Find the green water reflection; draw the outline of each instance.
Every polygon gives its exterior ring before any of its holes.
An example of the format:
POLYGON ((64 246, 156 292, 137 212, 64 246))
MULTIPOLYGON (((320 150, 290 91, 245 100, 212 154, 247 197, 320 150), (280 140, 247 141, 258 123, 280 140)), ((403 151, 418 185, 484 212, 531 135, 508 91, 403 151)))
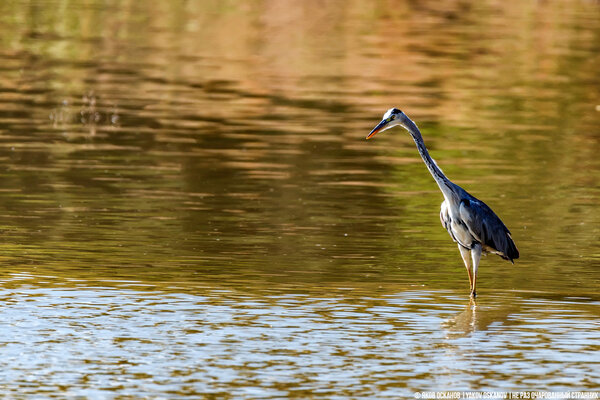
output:
MULTIPOLYGON (((186 297, 185 311, 174 309, 174 320, 194 316, 194 310, 229 302, 223 312, 235 319, 263 308, 274 312, 269 324, 290 324, 268 297, 306 295, 346 307, 408 296, 413 305, 396 304, 383 320, 370 307, 360 314, 320 322, 310 302, 300 301, 299 312, 320 344, 346 343, 361 328, 375 351, 342 350, 356 364, 390 350, 376 343, 386 321, 405 311, 430 329, 409 331, 415 340, 398 336, 390 344, 416 346, 419 338, 440 330, 428 345, 442 350, 447 336, 456 341, 505 329, 503 339, 480 350, 491 352, 538 331, 539 341, 523 342, 524 351, 501 353, 516 364, 505 368, 484 361, 482 384, 477 384, 478 373, 464 365, 448 375, 420 371, 417 366, 437 358, 437 366, 453 369, 440 353, 407 352, 397 357, 409 365, 404 371, 373 363, 362 381, 347 364, 340 376, 324 375, 325 397, 350 381, 358 395, 392 397, 395 389, 440 389, 454 381, 474 390, 510 381, 517 390, 538 382, 588 390, 599 377, 590 366, 599 349, 585 344, 598 339, 597 308, 600 273, 599 91, 600 11, 594 2, 509 3, 318 1, 290 2, 219 1, 143 2, 138 1, 8 1, 0 3, 0 259, 5 301, 19 310, 29 296, 42 298, 19 325, 39 319, 42 325, 72 318, 93 338, 79 295, 98 301, 105 295, 125 308, 108 326, 126 325, 137 294, 144 305, 152 292, 160 305, 147 311, 149 317, 169 311, 169 294, 186 297), (511 229, 522 256, 514 266, 490 255, 482 260, 477 290, 485 303, 475 312, 467 307, 468 281, 457 249, 439 223, 438 212, 442 198, 408 135, 399 130, 387 132, 366 143, 364 136, 390 106, 399 106, 419 124, 431 153, 450 178, 490 205, 511 229), (255 311, 241 311, 224 293, 236 293, 232 298, 257 302, 255 311), (46 311, 69 300, 76 308, 46 317, 46 311), (569 354, 570 373, 558 373, 561 351, 569 354), (548 321, 534 322, 536 305, 547 309, 548 321), (579 323, 570 330, 562 325, 573 314, 579 323), (391 380, 389 388, 370 385, 376 379, 391 380), (553 360, 553 370, 544 369, 543 357, 553 360), (318 336, 339 328, 338 336, 318 336), (574 373, 585 378, 567 383, 574 373)), ((197 376, 189 383, 196 392, 224 393, 236 386, 224 375, 207 384, 222 365, 199 371, 183 349, 182 368, 197 376)), ((292 363, 270 372, 272 380, 294 369, 306 379, 335 368, 335 356, 319 360, 314 349, 307 365, 292 363)), ((183 391, 182 384, 160 386, 162 372, 132 372, 134 395, 183 391), (151 380, 152 389, 138 389, 151 380)), ((320 394, 316 387, 298 378, 272 392, 235 392, 246 397, 320 394)), ((171 341, 149 324, 144 334, 164 337, 154 350, 174 344, 196 346, 200 342, 178 329, 171 341)), ((265 325, 237 323, 232 330, 250 328, 252 340, 235 342, 242 352, 252 352, 265 325)), ((292 330, 290 351, 301 351, 305 335, 292 330)), ((210 357, 229 351, 225 340, 215 342, 210 357)), ((228 372, 253 369, 235 357, 228 372)), ((103 384, 70 381, 73 388, 97 387, 103 384)), ((41 341, 43 330, 27 339, 26 346, 41 341)), ((90 374, 103 370, 101 363, 92 359, 90 374)), ((34 359, 17 368, 43 368, 34 359)), ((261 387, 256 376, 240 385, 261 387)), ((384 326, 394 336, 403 324, 384 326)), ((281 354, 264 353, 266 364, 281 354)), ((472 348, 460 347, 463 362, 472 348)), ((126 326, 134 336, 138 322, 126 326)), ((141 358, 150 348, 133 352, 141 358)))

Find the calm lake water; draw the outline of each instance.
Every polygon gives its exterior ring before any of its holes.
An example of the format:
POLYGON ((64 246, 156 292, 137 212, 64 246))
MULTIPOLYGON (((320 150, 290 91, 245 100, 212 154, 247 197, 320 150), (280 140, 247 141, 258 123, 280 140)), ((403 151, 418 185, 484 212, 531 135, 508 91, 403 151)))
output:
POLYGON ((1 1, 0 7, 0 394, 13 398, 402 398, 422 390, 598 390, 600 379, 600 62, 600 5, 595 1, 516 2, 262 1, 1 1), (477 305, 469 302, 468 280, 458 250, 438 221, 441 194, 421 160, 409 135, 399 127, 365 142, 367 133, 392 105, 403 109, 419 126, 434 158, 450 178, 492 207, 511 230, 522 257, 512 265, 495 256, 483 257, 479 272, 477 305))

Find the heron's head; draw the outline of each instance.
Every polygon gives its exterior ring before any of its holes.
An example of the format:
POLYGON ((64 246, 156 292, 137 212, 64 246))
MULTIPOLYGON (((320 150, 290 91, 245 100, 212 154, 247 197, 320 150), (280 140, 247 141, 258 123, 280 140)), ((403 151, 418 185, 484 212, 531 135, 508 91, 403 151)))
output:
POLYGON ((411 131, 414 124, 402 111, 396 108, 391 108, 384 114, 382 120, 369 134, 366 139, 372 138, 375 134, 379 132, 384 131, 393 127, 399 125, 410 131, 411 131))

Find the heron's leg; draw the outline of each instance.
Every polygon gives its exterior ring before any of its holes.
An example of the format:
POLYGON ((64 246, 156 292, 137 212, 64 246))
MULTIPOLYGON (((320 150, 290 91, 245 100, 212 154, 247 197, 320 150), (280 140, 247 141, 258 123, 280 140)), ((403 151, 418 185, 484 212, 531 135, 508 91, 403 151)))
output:
POLYGON ((463 247, 459 244, 458 247, 460 251, 462 259, 463 259, 466 269, 467 270, 470 284, 470 291, 472 294, 473 288, 473 280, 470 267, 470 255, 469 257, 470 250, 467 249, 463 247))
POLYGON ((482 252, 482 246, 479 244, 475 244, 477 245, 473 245, 471 251, 471 255, 473 263, 473 275, 472 290, 471 295, 474 299, 476 296, 476 285, 477 273, 480 260, 482 252))

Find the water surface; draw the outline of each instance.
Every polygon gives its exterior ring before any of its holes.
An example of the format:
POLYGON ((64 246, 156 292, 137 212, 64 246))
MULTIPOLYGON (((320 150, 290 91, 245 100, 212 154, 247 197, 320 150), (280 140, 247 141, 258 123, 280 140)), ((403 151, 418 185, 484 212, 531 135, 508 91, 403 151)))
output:
POLYGON ((599 98, 600 11, 596 3, 496 4, 349 2, 172 2, 149 5, 125 2, 8 1, 0 4, 0 243, 2 391, 6 396, 181 397, 192 395, 238 398, 395 398, 423 390, 597 390, 600 353, 599 306, 600 263, 599 98), (493 208, 511 230, 522 257, 513 265, 491 255, 481 260, 477 306, 468 302, 468 280, 457 249, 438 221, 442 197, 407 134, 398 128, 367 142, 363 139, 388 107, 400 107, 419 124, 430 151, 447 175, 493 208))

